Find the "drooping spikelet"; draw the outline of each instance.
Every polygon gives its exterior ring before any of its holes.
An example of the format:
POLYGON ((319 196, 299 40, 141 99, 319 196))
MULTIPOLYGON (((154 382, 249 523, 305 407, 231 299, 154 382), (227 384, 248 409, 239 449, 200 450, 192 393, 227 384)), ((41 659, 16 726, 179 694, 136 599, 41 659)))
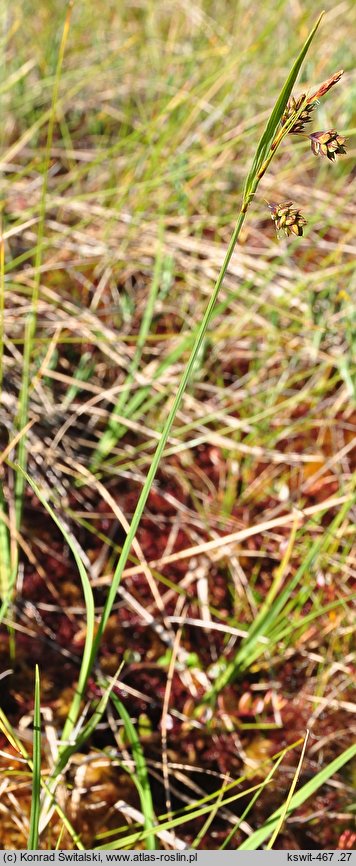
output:
POLYGON ((335 129, 315 132, 309 135, 311 142, 311 147, 314 154, 317 155, 326 156, 329 160, 334 161, 337 154, 346 154, 345 144, 346 138, 339 135, 335 129))
POLYGON ((271 217, 275 224, 276 230, 277 232, 283 230, 287 236, 293 233, 298 236, 303 236, 303 228, 306 222, 299 209, 293 207, 293 201, 286 201, 278 204, 274 204, 268 205, 271 212, 271 217))

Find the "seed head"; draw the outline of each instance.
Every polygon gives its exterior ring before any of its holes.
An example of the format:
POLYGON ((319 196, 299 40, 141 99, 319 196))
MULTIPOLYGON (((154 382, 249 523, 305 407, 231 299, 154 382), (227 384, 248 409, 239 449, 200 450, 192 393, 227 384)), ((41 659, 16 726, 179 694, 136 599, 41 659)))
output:
POLYGON ((289 131, 291 133, 298 133, 303 132, 305 125, 311 121, 311 114, 315 108, 319 99, 323 96, 339 81, 343 74, 343 70, 340 70, 321 84, 317 90, 307 98, 306 94, 302 94, 297 98, 291 96, 288 102, 281 119, 282 127, 301 107, 302 103, 306 100, 306 105, 298 119, 289 131))
POLYGON ((303 236, 303 226, 307 224, 299 209, 293 207, 293 201, 286 201, 278 204, 272 204, 268 205, 271 212, 271 217, 275 224, 276 230, 277 232, 283 230, 287 236, 293 233, 298 236, 303 236))
POLYGON ((311 147, 314 154, 317 155, 326 156, 329 160, 334 161, 337 154, 345 154, 346 152, 344 145, 346 138, 337 134, 336 130, 330 130, 326 131, 321 131, 315 132, 309 135, 311 142, 311 147))
MULTIPOLYGON (((303 131, 306 124, 311 122, 311 114, 315 107, 316 103, 314 102, 306 105, 298 118, 289 131, 291 133, 299 133, 303 131)), ((289 100, 282 116, 281 121, 282 126, 291 119, 291 118, 301 107, 306 98, 306 94, 301 94, 301 96, 296 99, 292 96, 289 100)))

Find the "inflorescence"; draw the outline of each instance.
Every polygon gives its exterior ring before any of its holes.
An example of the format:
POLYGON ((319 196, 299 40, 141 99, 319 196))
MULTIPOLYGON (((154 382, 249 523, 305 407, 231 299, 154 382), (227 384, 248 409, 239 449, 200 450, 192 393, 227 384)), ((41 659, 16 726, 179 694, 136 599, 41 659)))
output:
MULTIPOLYGON (((330 161, 334 161, 337 155, 346 153, 345 143, 346 138, 338 134, 337 129, 323 130, 311 133, 304 133, 305 125, 312 122, 312 114, 320 97, 327 93, 330 88, 340 80, 344 70, 339 70, 319 87, 317 91, 309 97, 304 93, 297 98, 291 96, 287 104, 281 119, 282 127, 292 120, 293 116, 297 114, 296 120, 289 130, 289 134, 303 134, 310 139, 312 152, 318 156, 327 157, 330 161)), ((284 201, 277 204, 268 204, 277 232, 283 230, 287 236, 293 233, 297 236, 303 236, 303 228, 307 221, 303 216, 298 208, 294 207, 292 201, 284 201)))

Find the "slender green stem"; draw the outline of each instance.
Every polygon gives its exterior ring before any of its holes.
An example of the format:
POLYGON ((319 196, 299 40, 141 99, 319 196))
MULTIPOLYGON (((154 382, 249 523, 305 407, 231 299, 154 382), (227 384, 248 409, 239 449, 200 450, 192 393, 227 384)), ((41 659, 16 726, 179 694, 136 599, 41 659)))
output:
MULTIPOLYGON (((289 802, 287 815, 289 815, 298 808, 308 799, 337 772, 356 756, 356 744, 354 744, 341 753, 338 757, 328 764, 316 775, 294 794, 289 802)), ((259 850, 262 846, 266 838, 270 836, 279 822, 285 806, 281 806, 264 822, 263 826, 257 830, 246 840, 241 844, 237 850, 259 850)))
POLYGON ((241 211, 231 238, 225 258, 212 294, 207 307, 188 362, 180 383, 149 470, 146 480, 138 501, 131 523, 130 528, 124 543, 105 604, 102 616, 93 646, 92 661, 93 663, 98 650, 103 632, 107 623, 117 592, 121 577, 129 555, 132 543, 137 531, 157 469, 168 439, 171 429, 189 380, 206 331, 209 324, 216 301, 237 241, 246 216, 246 212, 241 211))
POLYGON ((307 745, 310 733, 307 729, 297 768, 285 802, 281 809, 279 818, 272 835, 266 847, 267 850, 271 850, 281 830, 286 819, 290 803, 292 799, 301 771, 305 755, 307 745))
POLYGON ((156 848, 155 835, 153 831, 156 822, 147 768, 143 749, 135 727, 133 724, 129 714, 124 705, 113 692, 111 699, 123 722, 126 735, 132 750, 132 754, 135 761, 135 772, 133 776, 140 798, 142 811, 144 815, 144 829, 148 831, 153 830, 146 838, 146 848, 153 850, 156 848))
POLYGON ((40 677, 38 665, 36 665, 35 672, 35 688, 34 711, 33 753, 32 780, 32 792, 30 822, 30 832, 28 846, 29 851, 38 849, 39 829, 40 805, 41 779, 41 727, 40 704, 40 677))

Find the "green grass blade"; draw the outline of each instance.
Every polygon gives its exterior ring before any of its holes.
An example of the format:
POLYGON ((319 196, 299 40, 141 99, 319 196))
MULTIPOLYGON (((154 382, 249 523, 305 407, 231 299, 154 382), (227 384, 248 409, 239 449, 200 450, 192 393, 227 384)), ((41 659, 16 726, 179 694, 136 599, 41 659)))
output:
POLYGON ((28 846, 28 850, 38 850, 40 805, 41 779, 41 726, 40 703, 40 678, 38 665, 36 665, 35 672, 34 712, 33 740, 32 779, 32 791, 30 821, 30 828, 28 846))
POLYGON ((68 716, 63 730, 62 739, 65 740, 69 738, 79 716, 81 702, 83 698, 88 677, 91 669, 90 665, 94 635, 95 613, 94 604, 94 600, 89 578, 73 537, 68 531, 49 504, 45 496, 37 485, 29 475, 18 466, 15 468, 22 473, 40 501, 62 534, 72 553, 79 571, 83 590, 86 612, 86 634, 85 643, 80 671, 76 690, 68 716))
POLYGON ((196 835, 191 844, 191 849, 196 849, 200 846, 204 839, 212 823, 215 819, 219 810, 223 796, 223 788, 222 788, 216 801, 210 813, 196 835))
MULTIPOLYGON (((136 764, 137 782, 137 788, 140 798, 142 811, 145 817, 144 826, 145 830, 149 830, 156 825, 152 796, 144 753, 135 728, 131 720, 130 716, 122 702, 113 694, 111 699, 124 724, 125 732, 132 749, 132 754, 136 764)), ((156 848, 155 837, 154 833, 150 833, 146 838, 146 848, 153 850, 156 848)), ((133 777, 136 783, 135 773, 133 777)))
MULTIPOLYGON (((351 746, 343 752, 327 766, 320 771, 315 777, 308 782, 293 796, 288 809, 288 815, 290 815, 298 808, 347 763, 353 759, 356 755, 356 744, 351 746)), ((265 839, 269 837, 274 830, 280 820, 284 807, 282 806, 271 815, 267 822, 250 836, 246 841, 239 846, 238 850, 259 850, 265 839)))
POLYGON ((73 374, 73 380, 74 384, 69 387, 62 402, 62 411, 65 411, 70 405, 80 391, 80 383, 89 381, 95 367, 94 366, 91 352, 84 352, 81 356, 77 367, 73 374))
POLYGON ((288 811, 300 774, 305 754, 310 731, 308 730, 305 737, 300 757, 296 771, 285 802, 281 809, 280 816, 270 840, 267 846, 267 850, 272 849, 275 841, 281 830, 286 818, 288 811))
MULTIPOLYGON (((246 818, 255 803, 260 796, 264 788, 260 788, 252 797, 243 813, 238 819, 236 824, 229 833, 221 847, 220 850, 224 850, 231 841, 233 837, 238 830, 241 824, 246 818)), ((265 782, 265 786, 269 783, 279 766, 290 747, 287 747, 280 755, 266 777, 265 782)))
MULTIPOLYGON (((12 727, 7 717, 0 707, 0 729, 15 751, 16 751, 25 759, 33 776, 33 762, 27 752, 21 741, 12 727)), ((52 796, 54 804, 54 807, 57 813, 71 837, 76 844, 78 848, 84 848, 78 835, 64 812, 52 796)), ((40 773, 40 784, 44 791, 51 797, 51 792, 50 792, 46 781, 42 778, 40 773)))
POLYGON ((135 536, 163 453, 178 410, 191 375, 213 312, 218 295, 229 263, 245 218, 245 213, 241 212, 238 219, 217 281, 200 325, 189 360, 178 387, 177 393, 162 432, 161 437, 155 452, 128 531, 115 571, 110 589, 107 597, 98 631, 94 642, 92 663, 93 663, 99 647, 102 635, 115 600, 123 571, 130 553, 132 543, 135 536))
MULTIPOLYGON (((80 749, 95 732, 102 718, 108 703, 112 690, 114 687, 121 668, 121 665, 113 679, 107 687, 86 725, 78 732, 71 743, 62 745, 59 753, 59 757, 47 782, 46 786, 46 797, 42 805, 41 816, 42 821, 46 822, 46 817, 49 809, 55 801, 55 791, 59 776, 63 773, 71 756, 80 749)), ((71 710, 70 710, 68 718, 70 718, 71 710)))
MULTIPOLYGON (((4 599, 8 596, 11 584, 11 567, 9 530, 2 517, 2 513, 6 514, 5 498, 3 492, 2 482, 0 480, 0 599, 4 599)), ((0 399, 2 388, 4 371, 3 367, 4 343, 4 320, 5 298, 5 290, 4 273, 5 257, 3 231, 3 216, 1 207, 0 214, 0 399)))
MULTIPOLYGON (((210 813, 215 804, 211 804, 193 810, 186 814, 164 821, 156 827, 156 833, 173 829, 210 813)), ((146 838, 152 832, 144 830, 139 832, 136 832, 104 846, 98 846, 97 850, 112 850, 129 847, 134 847, 136 843, 141 841, 146 838)), ((265 785, 265 780, 224 800, 220 804, 222 808, 258 790, 262 789, 265 785)), ((216 796, 221 795, 219 790, 216 796)))
MULTIPOLYGON (((326 542, 326 535, 317 538, 294 575, 270 605, 264 604, 249 630, 248 636, 242 640, 241 644, 233 660, 229 663, 224 671, 219 675, 210 691, 204 697, 204 703, 214 700, 221 690, 242 671, 251 665, 266 649, 266 645, 258 640, 261 636, 270 638, 280 615, 282 618, 279 624, 279 630, 284 633, 286 627, 288 627, 290 611, 286 609, 294 591, 313 564, 326 542)), ((349 500, 343 504, 330 526, 330 532, 334 533, 342 522, 346 514, 352 505, 355 497, 351 496, 349 500)), ((279 638, 275 634, 273 644, 277 643, 279 638)))
POLYGON ((121 664, 112 680, 106 688, 99 701, 98 704, 87 723, 77 735, 74 742, 69 745, 65 745, 62 751, 59 762, 54 775, 55 777, 62 771, 73 752, 79 750, 91 736, 95 733, 97 726, 101 720, 107 706, 113 688, 114 688, 122 666, 121 664))
POLYGON ((2 484, 0 480, 0 599, 4 601, 8 598, 9 593, 11 589, 11 568, 10 541, 9 532, 7 522, 5 522, 6 514, 6 507, 2 484))

